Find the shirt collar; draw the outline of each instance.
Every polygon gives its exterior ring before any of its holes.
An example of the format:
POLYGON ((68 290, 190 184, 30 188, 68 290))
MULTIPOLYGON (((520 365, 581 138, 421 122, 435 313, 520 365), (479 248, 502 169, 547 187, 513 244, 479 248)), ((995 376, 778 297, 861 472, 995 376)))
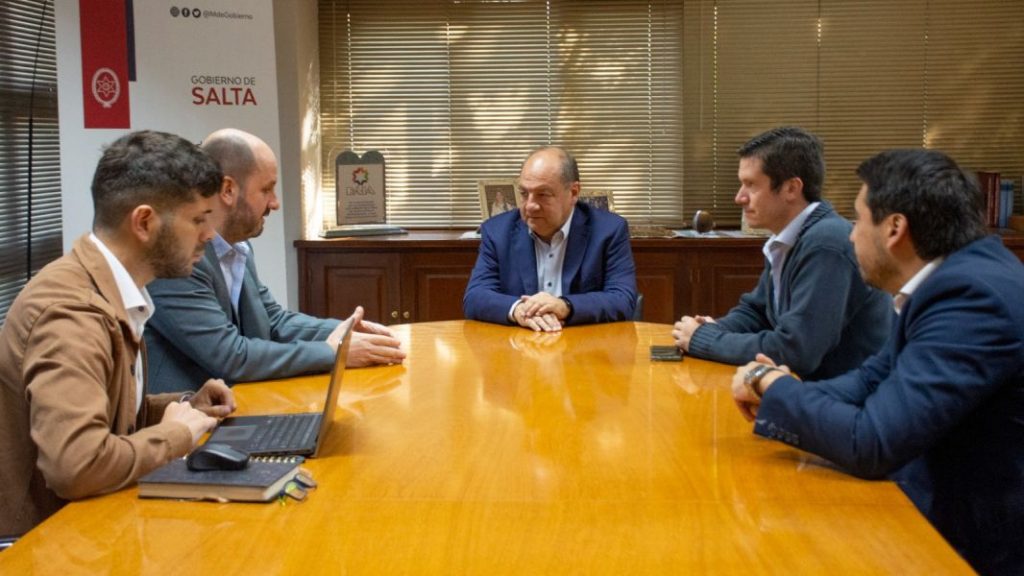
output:
POLYGON ((154 312, 154 304, 145 288, 139 288, 130 274, 121 262, 94 233, 90 233, 89 238, 97 247, 111 269, 117 287, 127 314, 128 314, 133 332, 137 338, 141 336, 145 323, 154 312))
MULTIPOLYGON (((560 228, 552 237, 550 244, 554 244, 567 238, 575 211, 575 205, 564 223, 560 228)), ((544 242, 543 240, 528 228, 530 236, 536 241, 544 242)))
POLYGON ((913 293, 935 270, 940 265, 944 259, 942 256, 927 263, 912 277, 908 280, 894 297, 893 302, 894 308, 897 314, 900 314, 903 306, 913 293))
POLYGON ((211 241, 213 248, 218 259, 222 258, 227 253, 229 252, 234 248, 216 232, 211 241))
POLYGON ((222 259, 226 255, 235 250, 247 257, 249 255, 249 251, 248 247, 244 241, 237 243, 233 245, 228 243, 220 234, 216 232, 211 242, 218 260, 222 259))
POLYGON ((779 234, 771 236, 768 241, 768 245, 778 242, 790 247, 794 246, 804 224, 813 211, 819 206, 820 202, 812 202, 799 213, 796 217, 791 220, 779 234))

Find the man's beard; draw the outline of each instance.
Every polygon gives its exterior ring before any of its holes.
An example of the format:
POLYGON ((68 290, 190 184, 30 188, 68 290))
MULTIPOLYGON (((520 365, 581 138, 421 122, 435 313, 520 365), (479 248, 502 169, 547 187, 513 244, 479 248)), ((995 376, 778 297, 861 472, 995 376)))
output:
POLYGON ((156 278, 171 278, 184 277, 190 275, 193 267, 193 253, 181 254, 176 246, 176 239, 167 227, 162 227, 157 234, 154 244, 148 255, 148 259, 153 270, 156 278))
POLYGON ((863 280, 871 287, 888 292, 894 288, 890 286, 899 275, 899 268, 889 256, 881 240, 877 238, 873 238, 874 255, 869 267, 866 267, 858 261, 858 265, 863 280))
POLYGON ((251 206, 244 197, 240 197, 238 202, 233 211, 229 216, 224 230, 229 231, 230 237, 238 238, 242 241, 257 237, 262 234, 264 227, 264 219, 269 213, 269 209, 261 216, 255 215, 251 206))

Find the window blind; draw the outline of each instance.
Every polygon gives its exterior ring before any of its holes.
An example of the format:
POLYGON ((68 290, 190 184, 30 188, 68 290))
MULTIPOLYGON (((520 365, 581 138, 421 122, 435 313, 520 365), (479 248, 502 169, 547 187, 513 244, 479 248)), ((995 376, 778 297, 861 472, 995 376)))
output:
POLYGON ((321 117, 325 227, 334 224, 334 159, 342 150, 381 150, 387 161, 388 221, 405 226, 475 226, 481 219, 477 181, 517 177, 521 161, 532 147, 550 143, 564 145, 578 157, 583 188, 612 190, 617 210, 639 223, 679 223, 682 213, 682 6, 677 2, 524 0, 520 1, 356 1, 320 3, 321 117))
MULTIPOLYGON (((927 65, 925 145, 949 153, 963 166, 978 170, 1001 172, 1002 177, 1016 180, 1018 193, 1021 188, 1021 177, 1024 173, 1024 25, 1021 18, 1024 11, 1019 1, 958 2, 950 0, 929 0, 927 27, 927 65)), ((1017 213, 1023 209, 1018 203, 1017 213)))
POLYGON ((715 27, 713 35, 717 71, 714 88, 714 143, 715 180, 708 186, 714 195, 709 204, 718 224, 737 225, 741 210, 733 201, 738 187, 736 150, 753 135, 777 125, 796 124, 813 130, 818 114, 815 52, 817 43, 816 4, 800 0, 787 0, 765 3, 754 0, 738 0, 718 3, 713 14, 715 27))
POLYGON ((1003 0, 980 0, 968 3, 951 0, 909 0, 897 3, 880 0, 782 0, 770 3, 747 0, 723 2, 686 2, 685 51, 686 139, 684 194, 687 200, 714 210, 719 224, 732 225, 739 222, 739 211, 731 203, 736 190, 737 147, 750 137, 777 124, 797 124, 817 133, 824 142, 827 169, 824 196, 849 217, 860 184, 853 171, 862 160, 886 148, 928 147, 946 151, 967 169, 995 171, 1018 182, 1024 171, 1024 81, 1019 64, 1024 61, 1024 27, 1019 26, 1020 4, 1003 0))
POLYGON ((11 304, 30 276, 62 253, 62 234, 57 113, 55 28, 52 3, 41 0, 5 0, 0 6, 0 324, 4 321, 11 304), (33 74, 35 79, 35 92, 33 97, 33 74), (34 117, 30 132, 30 115, 34 117))
POLYGON ((853 171, 862 160, 886 148, 922 146, 946 151, 968 169, 994 171, 1018 181, 1024 172, 1024 77, 1024 27, 1019 25, 1019 3, 1005 0, 908 0, 904 2, 824 0, 553 1, 320 1, 325 214, 334 215, 333 157, 343 149, 382 149, 388 157, 391 220, 410 226, 474 225, 479 218, 476 180, 516 176, 523 155, 534 145, 549 142, 566 145, 579 157, 584 188, 612 189, 618 211, 635 223, 682 225, 696 209, 711 210, 722 227, 738 226, 741 213, 734 203, 738 147, 753 135, 781 124, 798 124, 818 134, 824 142, 827 169, 823 195, 848 217, 860 185, 853 171))

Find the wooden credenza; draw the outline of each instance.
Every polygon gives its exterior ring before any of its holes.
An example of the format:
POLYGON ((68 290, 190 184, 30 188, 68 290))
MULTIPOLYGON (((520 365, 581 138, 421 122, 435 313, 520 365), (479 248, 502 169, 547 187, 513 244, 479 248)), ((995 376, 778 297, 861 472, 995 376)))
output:
MULTIPOLYGON (((461 231, 440 231, 413 231, 406 235, 322 240, 301 240, 295 242, 299 257, 301 311, 319 316, 346 317, 358 305, 364 306, 368 318, 389 324, 462 319, 462 298, 477 256, 479 240, 460 240, 461 231)), ((679 238, 675 239, 631 239, 637 271, 638 291, 644 295, 643 320, 670 324, 684 314, 723 314, 736 303, 741 295, 755 286, 764 265, 760 238, 679 238)))
POLYGON ((341 318, 347 317, 358 304, 365 308, 367 318, 388 324, 462 318, 462 298, 476 257, 478 240, 459 240, 459 233, 452 231, 414 231, 407 235, 321 240, 301 240, 295 242, 299 258, 300 311, 314 315, 341 318))
MULTIPOLYGON (((461 231, 439 230, 420 230, 404 235, 322 240, 301 240, 294 242, 298 251, 300 271, 300 309, 308 314, 340 318, 347 317, 358 304, 364 306, 367 318, 389 324, 463 319, 462 298, 477 256, 479 240, 460 240, 461 231)), ((738 302, 740 296, 755 286, 763 268, 762 238, 635 238, 631 240, 636 267, 638 291, 644 295, 643 320, 650 322, 671 323, 685 314, 722 315, 738 302)), ((1004 243, 1024 262, 1024 234, 1003 233, 1004 243)))

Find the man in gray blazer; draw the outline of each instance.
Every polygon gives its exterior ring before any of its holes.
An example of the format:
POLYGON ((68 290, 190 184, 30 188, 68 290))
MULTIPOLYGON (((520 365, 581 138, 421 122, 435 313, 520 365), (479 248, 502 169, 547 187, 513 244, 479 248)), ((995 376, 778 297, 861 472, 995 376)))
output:
MULTIPOLYGON (((283 309, 259 279, 248 240, 259 235, 270 212, 280 207, 275 191, 277 180, 277 160, 271 148, 258 137, 235 129, 218 130, 206 138, 201 148, 219 163, 225 175, 215 203, 214 222, 218 234, 206 246, 205 256, 194 267, 190 277, 155 281, 147 287, 158 308, 146 332, 149 383, 152 392, 177 390, 210 378, 222 378, 230 384, 330 371, 339 339, 339 319, 322 319, 283 309)), ((402 362, 405 355, 389 328, 365 320, 355 327, 348 360, 349 368, 402 362)))

